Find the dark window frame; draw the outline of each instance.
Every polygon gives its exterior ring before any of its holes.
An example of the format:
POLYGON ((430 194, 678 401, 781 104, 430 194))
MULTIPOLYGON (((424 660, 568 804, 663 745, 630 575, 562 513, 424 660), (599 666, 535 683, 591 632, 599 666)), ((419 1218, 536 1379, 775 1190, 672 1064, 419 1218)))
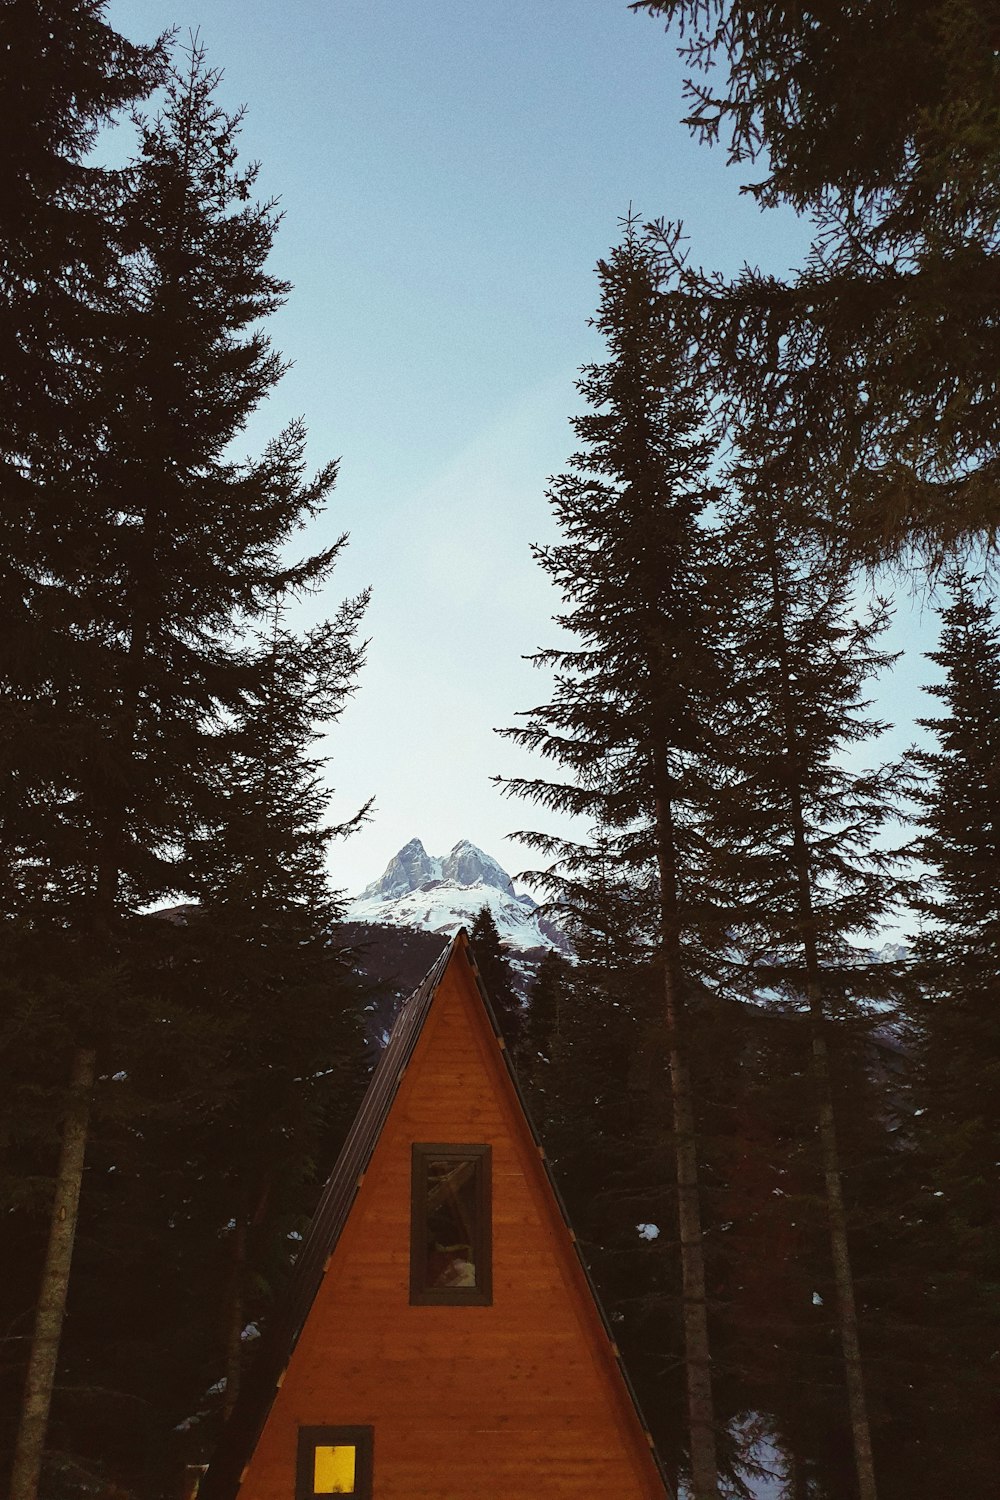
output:
POLYGON ((490 1145, 477 1143, 421 1143, 412 1143, 411 1166, 410 1290, 410 1305, 492 1306, 492 1149, 490 1145), (473 1249, 478 1283, 473 1287, 430 1287, 425 1284, 426 1253, 428 1161, 442 1156, 478 1162, 475 1233, 473 1249))
POLYGON ((352 1500, 372 1500, 373 1488, 373 1450, 374 1430, 372 1426, 342 1425, 338 1426, 306 1426, 298 1429, 295 1500, 317 1500, 317 1493, 314 1488, 314 1450, 320 1446, 353 1446, 356 1451, 355 1486, 352 1500))

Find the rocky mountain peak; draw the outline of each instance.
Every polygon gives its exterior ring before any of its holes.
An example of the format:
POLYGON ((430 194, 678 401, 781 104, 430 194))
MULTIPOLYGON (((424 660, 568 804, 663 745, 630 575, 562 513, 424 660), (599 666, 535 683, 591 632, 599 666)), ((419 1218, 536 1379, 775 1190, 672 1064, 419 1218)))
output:
POLYGON ((515 951, 541 953, 548 947, 570 952, 568 940, 555 925, 538 915, 536 903, 528 893, 516 894, 510 876, 496 860, 468 840, 460 840, 445 857, 429 856, 421 840, 414 838, 397 852, 381 876, 349 903, 347 914, 350 921, 368 924, 409 927, 451 936, 458 926, 471 927, 483 906, 490 910, 505 948, 515 951))
POLYGON ((404 895, 442 876, 442 860, 429 856, 420 838, 414 838, 398 851, 389 862, 380 878, 369 885, 361 894, 361 898, 390 899, 404 895))
POLYGON ((509 895, 514 896, 514 889, 510 877, 495 860, 468 840, 463 840, 456 844, 442 862, 442 878, 460 886, 470 886, 478 883, 493 887, 509 895))

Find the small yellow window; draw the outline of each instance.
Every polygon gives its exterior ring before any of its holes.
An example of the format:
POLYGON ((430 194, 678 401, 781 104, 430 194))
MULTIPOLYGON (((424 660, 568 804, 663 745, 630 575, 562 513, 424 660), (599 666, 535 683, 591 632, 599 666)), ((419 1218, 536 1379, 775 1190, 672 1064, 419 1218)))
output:
POLYGON ((298 1435, 295 1500, 316 1500, 330 1496, 349 1496, 356 1500, 372 1500, 374 1431, 371 1426, 352 1425, 348 1426, 314 1426, 300 1428, 298 1435))
POLYGON ((317 1445, 314 1452, 314 1493, 318 1495, 334 1494, 353 1495, 355 1491, 356 1467, 356 1448, 352 1445, 317 1445))

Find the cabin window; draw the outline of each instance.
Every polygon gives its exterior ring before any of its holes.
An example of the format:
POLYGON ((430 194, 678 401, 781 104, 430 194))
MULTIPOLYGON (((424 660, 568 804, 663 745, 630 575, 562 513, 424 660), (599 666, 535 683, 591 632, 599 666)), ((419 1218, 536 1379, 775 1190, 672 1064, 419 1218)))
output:
POLYGON ((358 1500, 372 1500, 373 1430, 370 1426, 325 1426, 299 1428, 296 1500, 314 1500, 331 1495, 351 1496, 358 1500))
POLYGON ((492 1302, 490 1146, 484 1144, 413 1144, 412 1153, 411 1242, 410 1303, 456 1305, 488 1305, 492 1302))

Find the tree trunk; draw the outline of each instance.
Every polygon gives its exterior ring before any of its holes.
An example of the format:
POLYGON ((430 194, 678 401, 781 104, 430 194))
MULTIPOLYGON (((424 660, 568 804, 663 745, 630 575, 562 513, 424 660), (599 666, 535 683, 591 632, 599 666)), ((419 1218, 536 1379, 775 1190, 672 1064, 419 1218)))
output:
MULTIPOLYGON (((673 1104, 682 1280, 684 1334, 692 1483, 695 1500, 718 1500, 718 1482, 705 1275, 700 1209, 696 1144, 692 1098, 687 1062, 679 1047, 671 1044, 669 1058, 673 1104)), ((670 978, 664 986, 669 1025, 672 1008, 670 978)))
POLYGON ((867 1409, 854 1284, 849 1252, 847 1217, 843 1194, 827 1047, 822 1015, 815 1015, 810 997, 813 1072, 819 1108, 819 1132, 824 1175, 834 1277, 837 1296, 838 1318, 853 1439, 860 1500, 877 1500, 877 1495, 867 1409))
POLYGON ((851 1266, 826 1035, 826 1023, 812 893, 811 861, 798 774, 799 764, 798 737, 790 696, 784 605, 773 538, 771 542, 772 595, 781 662, 785 748, 789 766, 788 791, 791 814, 799 932, 805 961, 807 997, 809 1009, 813 1076, 818 1108, 818 1126, 837 1305, 837 1311, 860 1500, 877 1500, 870 1432, 867 1411, 853 1275, 851 1266))
POLYGON ((10 1500, 36 1500, 65 1309, 96 1068, 96 1055, 93 1049, 81 1048, 74 1055, 47 1250, 40 1290, 11 1479, 10 1500))
POLYGON ((694 1500, 719 1500, 705 1272, 699 1194, 697 1148, 692 1091, 683 1035, 683 1005, 679 981, 679 937, 677 921, 676 865, 671 806, 664 748, 658 747, 654 755, 655 830, 660 892, 661 930, 665 1011, 668 1033, 677 1183, 690 1458, 694 1500))

